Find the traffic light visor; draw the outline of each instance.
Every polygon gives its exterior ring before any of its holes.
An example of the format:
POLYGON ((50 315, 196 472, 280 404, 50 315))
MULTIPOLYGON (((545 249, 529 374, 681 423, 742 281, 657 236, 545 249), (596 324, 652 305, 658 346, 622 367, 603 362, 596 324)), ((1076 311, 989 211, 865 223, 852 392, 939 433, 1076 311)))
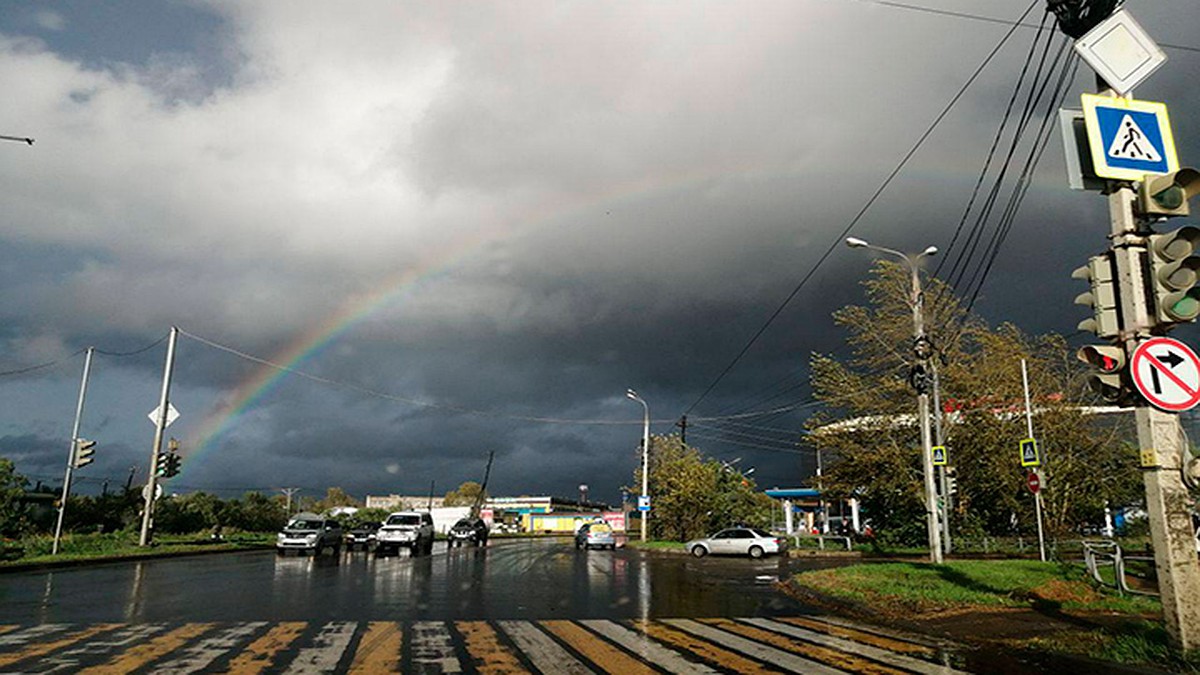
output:
POLYGON ((1125 366, 1125 354, 1122 348, 1113 346, 1089 345, 1078 350, 1077 358, 1091 366, 1101 373, 1110 374, 1119 372, 1125 366))

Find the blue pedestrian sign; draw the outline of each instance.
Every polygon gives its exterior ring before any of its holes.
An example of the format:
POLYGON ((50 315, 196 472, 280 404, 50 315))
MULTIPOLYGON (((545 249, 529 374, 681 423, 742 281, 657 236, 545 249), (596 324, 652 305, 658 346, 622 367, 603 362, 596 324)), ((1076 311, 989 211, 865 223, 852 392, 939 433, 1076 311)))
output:
POLYGON ((1084 94, 1082 100, 1090 149, 1096 176, 1117 180, 1140 181, 1148 174, 1167 174, 1179 170, 1178 161, 1166 106, 1162 103, 1084 94))
POLYGON ((644 512, 650 511, 650 495, 640 495, 638 498, 638 510, 644 512))
POLYGON ((945 466, 948 462, 948 458, 946 448, 943 446, 935 446, 931 448, 932 458, 932 465, 937 466, 945 466))

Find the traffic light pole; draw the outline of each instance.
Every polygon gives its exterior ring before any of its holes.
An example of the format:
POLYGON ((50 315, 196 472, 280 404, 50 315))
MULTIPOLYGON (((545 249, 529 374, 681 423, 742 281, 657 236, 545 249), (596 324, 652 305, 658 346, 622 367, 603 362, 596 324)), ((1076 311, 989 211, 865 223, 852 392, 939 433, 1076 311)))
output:
MULTIPOLYGON (((942 500, 941 525, 942 542, 944 553, 948 556, 952 551, 952 545, 950 529, 950 515, 952 511, 952 498, 950 493, 946 465, 942 465, 937 468, 942 500)), ((934 438, 934 443, 938 446, 945 446, 943 433, 942 418, 943 411, 940 398, 940 383, 937 365, 937 356, 930 360, 932 377, 934 438)))
POLYGON ((178 329, 172 325, 169 336, 164 374, 156 423, 153 445, 150 457, 149 473, 144 492, 143 516, 138 546, 148 546, 150 542, 150 532, 156 495, 158 462, 167 421, 169 406, 169 395, 178 329))
MULTIPOLYGON (((1197 562, 1195 537, 1189 513, 1189 495, 1182 478, 1184 435, 1177 415, 1154 409, 1139 397, 1135 412, 1149 523, 1165 626, 1173 643, 1185 651, 1200 648, 1200 566, 1197 562)), ((1137 196, 1129 182, 1110 182, 1109 199, 1112 246, 1115 253, 1122 317, 1121 333, 1127 354, 1132 354, 1139 344, 1151 336, 1150 328, 1156 324, 1147 293, 1147 235, 1139 228, 1133 206, 1137 196)))
MULTIPOLYGON (((920 424, 927 517, 927 527, 931 562, 938 564, 943 563, 943 555, 938 514, 937 496, 932 459, 932 446, 930 416, 930 397, 928 391, 923 390, 918 393, 918 411, 920 424)), ((914 328, 914 344, 926 339, 923 321, 923 298, 918 265, 906 257, 911 273, 911 287, 914 328)), ((920 364, 928 371, 929 360, 927 355, 919 355, 920 364)))
POLYGON ((63 487, 52 546, 52 555, 56 555, 59 547, 75 461, 83 408, 85 399, 94 347, 88 347, 86 353, 84 367, 70 441, 70 446, 63 487))

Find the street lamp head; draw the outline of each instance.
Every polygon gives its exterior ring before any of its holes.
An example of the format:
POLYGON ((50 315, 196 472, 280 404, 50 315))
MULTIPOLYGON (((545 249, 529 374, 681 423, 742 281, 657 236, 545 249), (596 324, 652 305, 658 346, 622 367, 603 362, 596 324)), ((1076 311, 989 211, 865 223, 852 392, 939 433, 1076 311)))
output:
POLYGON ((868 246, 868 242, 862 239, 854 237, 849 237, 845 239, 846 246, 853 248, 860 248, 868 246))
POLYGON ((937 254, 939 250, 936 246, 931 245, 925 249, 922 253, 922 255, 927 256, 932 256, 937 254))
POLYGON ((630 388, 626 393, 627 398, 638 401, 639 397, 636 391, 630 388))

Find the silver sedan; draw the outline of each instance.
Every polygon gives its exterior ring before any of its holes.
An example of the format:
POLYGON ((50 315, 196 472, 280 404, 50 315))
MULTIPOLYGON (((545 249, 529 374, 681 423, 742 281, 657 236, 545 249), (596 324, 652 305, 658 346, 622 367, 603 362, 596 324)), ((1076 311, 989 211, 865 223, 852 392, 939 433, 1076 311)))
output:
POLYGON ((753 558, 760 558, 768 554, 779 553, 784 549, 785 540, 758 529, 742 527, 735 527, 720 531, 709 537, 690 541, 685 544, 685 549, 692 555, 699 558, 709 554, 728 555, 747 555, 753 558))

